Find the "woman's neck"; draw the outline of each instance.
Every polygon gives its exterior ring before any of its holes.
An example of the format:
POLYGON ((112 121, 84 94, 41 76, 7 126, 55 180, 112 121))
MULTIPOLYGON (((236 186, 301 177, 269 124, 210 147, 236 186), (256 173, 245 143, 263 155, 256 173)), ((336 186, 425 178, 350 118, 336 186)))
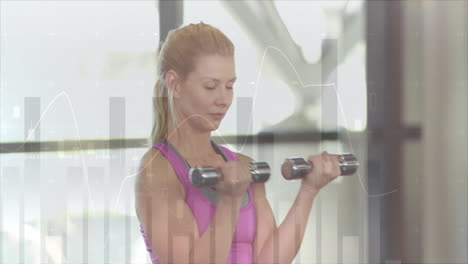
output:
POLYGON ((174 133, 169 133, 167 140, 178 150, 184 158, 189 159, 211 156, 216 153, 211 143, 211 132, 199 132, 191 131, 187 129, 180 129, 178 134, 176 130, 174 133))

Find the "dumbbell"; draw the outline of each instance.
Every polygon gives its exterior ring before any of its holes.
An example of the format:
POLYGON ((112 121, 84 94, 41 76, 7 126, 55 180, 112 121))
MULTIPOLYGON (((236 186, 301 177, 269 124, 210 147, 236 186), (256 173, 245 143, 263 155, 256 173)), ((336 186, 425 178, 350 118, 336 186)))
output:
MULTIPOLYGON (((189 169, 189 176, 191 184, 197 187, 207 187, 215 185, 222 177, 221 173, 214 168, 209 166, 206 167, 196 166, 189 169)), ((255 183, 261 182, 265 182, 269 179, 270 175, 270 168, 268 163, 260 161, 251 161, 248 166, 251 172, 252 180, 255 183)))
MULTIPOLYGON (((283 177, 288 180, 303 178, 307 173, 313 169, 313 164, 309 163, 304 159, 300 157, 291 157, 286 159, 282 165, 281 169, 283 177)), ((355 156, 349 153, 337 155, 339 159, 339 163, 341 174, 342 176, 346 176, 354 174, 358 170, 359 164, 355 156)))

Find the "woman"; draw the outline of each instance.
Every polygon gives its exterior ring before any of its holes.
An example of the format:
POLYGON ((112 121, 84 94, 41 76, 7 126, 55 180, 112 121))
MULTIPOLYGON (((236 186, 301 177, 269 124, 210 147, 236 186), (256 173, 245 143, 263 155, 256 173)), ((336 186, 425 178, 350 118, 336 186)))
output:
POLYGON ((153 263, 291 263, 299 250, 314 197, 320 189, 339 175, 338 159, 324 151, 321 155, 309 156, 308 160, 314 164, 314 170, 302 180, 301 188, 293 205, 283 222, 277 227, 272 210, 265 195, 265 184, 252 182, 248 164, 252 159, 245 155, 233 152, 211 141, 211 131, 216 130, 233 101, 233 86, 236 79, 234 61, 234 45, 220 30, 206 24, 200 23, 186 26, 170 32, 159 54, 158 67, 159 79, 155 86, 155 121, 152 133, 152 148, 143 156, 135 187, 137 214, 141 224, 141 230, 153 263), (189 183, 188 169, 195 165, 216 167, 224 177, 214 188, 196 188, 189 183))

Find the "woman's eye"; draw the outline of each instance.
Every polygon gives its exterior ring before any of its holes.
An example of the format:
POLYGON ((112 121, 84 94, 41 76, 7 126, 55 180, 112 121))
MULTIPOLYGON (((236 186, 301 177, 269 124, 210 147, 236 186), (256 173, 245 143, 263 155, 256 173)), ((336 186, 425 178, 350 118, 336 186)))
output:
POLYGON ((233 89, 232 85, 231 87, 225 87, 228 89, 233 89))
POLYGON ((211 90, 215 89, 215 87, 204 87, 207 89, 211 90))

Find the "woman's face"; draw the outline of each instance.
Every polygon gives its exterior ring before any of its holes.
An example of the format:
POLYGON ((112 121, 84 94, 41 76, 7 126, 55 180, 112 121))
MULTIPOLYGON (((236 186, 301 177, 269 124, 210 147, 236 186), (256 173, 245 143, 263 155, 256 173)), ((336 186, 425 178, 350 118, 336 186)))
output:
POLYGON ((202 131, 209 131, 216 130, 219 126, 221 121, 231 105, 233 98, 233 86, 236 79, 235 71, 234 58, 230 56, 209 55, 211 56, 201 56, 196 60, 194 69, 180 85, 178 95, 175 99, 177 108, 180 113, 180 121, 190 125, 195 129, 202 131))

